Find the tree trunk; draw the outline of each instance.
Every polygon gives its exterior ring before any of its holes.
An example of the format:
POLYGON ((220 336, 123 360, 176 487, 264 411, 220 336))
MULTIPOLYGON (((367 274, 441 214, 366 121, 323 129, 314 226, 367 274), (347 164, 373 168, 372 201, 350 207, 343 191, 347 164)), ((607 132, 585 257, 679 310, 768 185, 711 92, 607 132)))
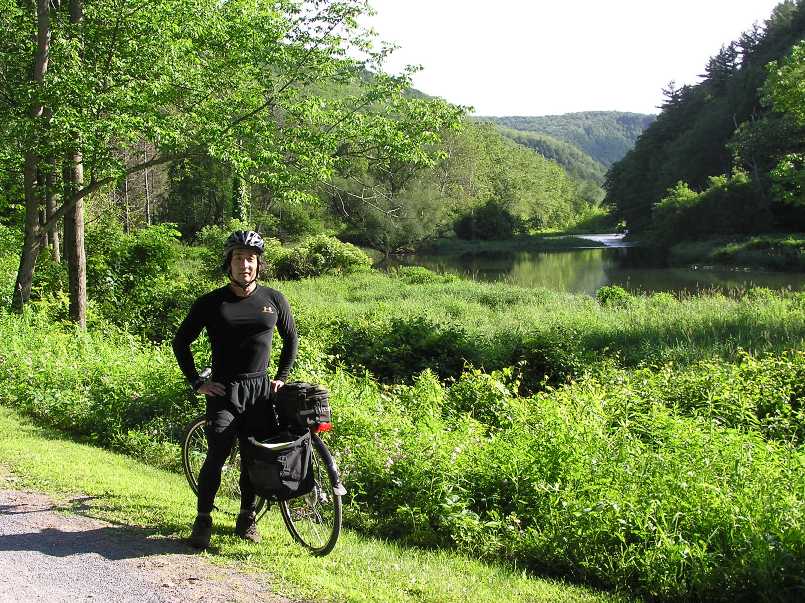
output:
MULTIPOLYGON (((146 224, 147 226, 151 226, 151 213, 150 194, 149 187, 148 170, 147 167, 144 171, 144 180, 145 202, 146 224)), ((143 151, 143 162, 147 162, 147 151, 143 151)))
POLYGON ((37 168, 37 156, 32 152, 28 152, 25 159, 24 174, 24 188, 26 211, 24 241, 12 301, 12 308, 18 311, 30 300, 31 290, 36 261, 40 252, 41 240, 41 231, 39 227, 39 198, 37 192, 36 178, 37 168))
MULTIPOLYGON (((51 169, 46 176, 46 219, 50 219, 56 208, 55 186, 56 182, 55 172, 51 169)), ((57 263, 61 263, 61 256, 59 232, 57 224, 53 224, 49 230, 49 241, 52 250, 53 260, 57 263)))
MULTIPOLYGON (((11 306, 18 311, 30 300, 32 282, 37 258, 40 250, 42 233, 39 224, 40 197, 37 184, 37 171, 39 159, 36 138, 37 122, 43 115, 43 105, 35 101, 31 106, 29 115, 34 126, 34 133, 28 143, 28 147, 24 155, 24 190, 26 211, 24 241, 11 306)), ((37 21, 36 54, 35 52, 32 80, 35 85, 42 86, 48 68, 49 48, 51 31, 50 26, 48 0, 36 0, 37 21)))
MULTIPOLYGON (((65 246, 69 279, 69 296, 70 300, 69 309, 70 318, 82 328, 86 328, 86 259, 84 241, 84 222, 83 199, 79 199, 65 217, 65 242, 67 242, 69 232, 69 246, 65 246)), ((67 176, 66 183, 71 196, 66 197, 65 201, 72 198, 80 189, 83 183, 83 165, 81 151, 77 151, 67 158, 68 164, 65 171, 67 176)))
POLYGON ((130 211, 128 189, 128 175, 126 175, 124 182, 124 194, 125 212, 124 233, 129 234, 131 229, 130 224, 130 211))

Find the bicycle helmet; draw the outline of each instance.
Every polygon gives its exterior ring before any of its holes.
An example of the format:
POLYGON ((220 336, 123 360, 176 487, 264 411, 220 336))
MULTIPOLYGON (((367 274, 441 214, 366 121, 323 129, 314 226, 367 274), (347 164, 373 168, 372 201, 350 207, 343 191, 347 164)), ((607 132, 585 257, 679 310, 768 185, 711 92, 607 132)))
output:
POLYGON ((229 259, 230 253, 236 249, 251 249, 262 255, 264 251, 264 242, 261 236, 256 231, 245 231, 239 230, 232 233, 228 238, 225 244, 224 253, 225 259, 229 259))

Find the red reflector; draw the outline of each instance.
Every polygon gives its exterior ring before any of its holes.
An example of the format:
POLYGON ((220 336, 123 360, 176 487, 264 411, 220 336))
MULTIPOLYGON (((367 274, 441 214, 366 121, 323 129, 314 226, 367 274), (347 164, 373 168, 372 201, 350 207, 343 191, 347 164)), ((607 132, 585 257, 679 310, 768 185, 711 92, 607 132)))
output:
POLYGON ((322 432, 326 432, 331 430, 332 428, 332 424, 328 422, 326 423, 321 423, 315 426, 313 431, 317 433, 322 432))

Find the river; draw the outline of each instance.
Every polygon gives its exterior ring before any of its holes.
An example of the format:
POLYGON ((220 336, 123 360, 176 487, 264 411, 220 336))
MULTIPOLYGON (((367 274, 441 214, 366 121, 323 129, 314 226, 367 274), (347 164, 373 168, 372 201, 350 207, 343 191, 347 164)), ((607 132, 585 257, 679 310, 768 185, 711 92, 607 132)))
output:
POLYGON ((669 267, 665 257, 650 249, 636 246, 622 240, 622 235, 584 235, 591 243, 591 247, 556 250, 464 253, 460 255, 436 255, 418 254, 395 257, 389 265, 420 265, 440 273, 454 273, 473 280, 494 282, 501 281, 525 287, 544 287, 556 290, 593 295, 601 286, 618 285, 634 293, 664 291, 695 293, 707 290, 717 290, 728 294, 751 287, 764 287, 777 290, 789 289, 797 291, 805 290, 805 274, 776 272, 744 268, 728 268, 704 265, 685 267, 669 267))

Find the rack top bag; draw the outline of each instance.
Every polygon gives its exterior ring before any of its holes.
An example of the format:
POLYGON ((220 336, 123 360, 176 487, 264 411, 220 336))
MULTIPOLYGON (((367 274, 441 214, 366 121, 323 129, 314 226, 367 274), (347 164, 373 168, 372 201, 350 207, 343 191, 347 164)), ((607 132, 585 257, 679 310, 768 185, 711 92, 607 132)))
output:
POLYGON ((300 436, 285 431, 262 441, 252 437, 248 438, 243 453, 249 478, 257 494, 266 498, 282 501, 301 496, 313 490, 314 486, 314 479, 312 463, 312 442, 309 430, 300 436))
POLYGON ((331 421, 331 410, 329 402, 329 392, 324 386, 300 381, 295 381, 284 384, 276 393, 276 404, 277 412, 281 425, 296 428, 306 429, 311 426, 329 425, 331 421))

